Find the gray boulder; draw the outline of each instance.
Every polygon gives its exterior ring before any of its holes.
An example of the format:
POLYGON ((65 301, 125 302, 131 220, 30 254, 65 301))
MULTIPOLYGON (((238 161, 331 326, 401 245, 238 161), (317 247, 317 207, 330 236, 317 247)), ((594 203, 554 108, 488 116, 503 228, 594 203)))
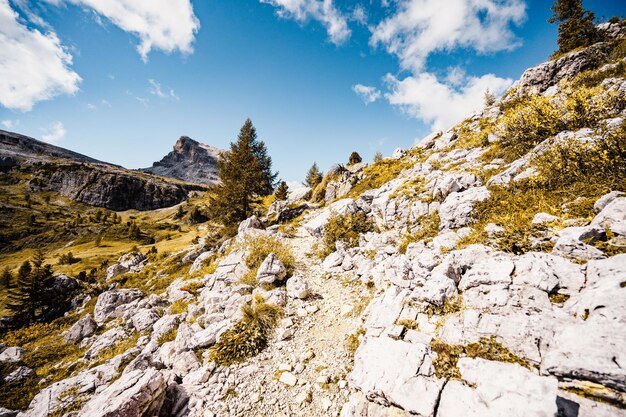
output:
POLYGON ((32 369, 25 366, 20 366, 12 372, 5 377, 4 378, 4 382, 7 383, 18 382, 28 378, 32 377, 36 374, 32 369))
POLYGON ((137 289, 121 289, 119 290, 113 290, 104 292, 98 297, 94 311, 94 318, 97 323, 101 324, 113 318, 121 317, 124 312, 124 306, 144 296, 143 292, 137 289))
POLYGON ((467 384, 454 380, 448 382, 442 392, 438 410, 437 417, 500 417, 504 416, 513 417, 552 417, 556 416, 557 410, 556 399, 558 386, 556 378, 545 377, 539 376, 517 364, 489 361, 482 359, 460 358, 457 364, 462 377, 467 384))
POLYGON ((238 235, 242 236, 246 233, 251 230, 263 230, 264 228, 263 223, 254 215, 249 218, 241 222, 238 227, 238 235))
POLYGON ((286 277, 287 273, 286 267, 284 265, 278 258, 276 254, 272 253, 268 255, 260 266, 257 272, 257 279, 260 284, 273 284, 276 282, 282 282, 285 277, 286 277))
POLYGON ((435 377, 428 351, 428 345, 408 343, 403 341, 397 341, 386 337, 376 338, 366 337, 355 353, 354 368, 348 378, 352 386, 362 391, 369 400, 374 401, 382 405, 395 405, 411 413, 427 417, 434 416, 440 393, 445 381, 435 377))
POLYGON ((21 361, 26 351, 20 347, 6 347, 0 354, 0 363, 15 363, 21 361))
POLYGON ((113 416, 128 417, 150 416, 157 415, 164 401, 166 389, 166 382, 162 373, 152 367, 144 371, 136 370, 123 375, 115 382, 88 401, 78 414, 77 417, 109 417, 113 416))
POLYGON ((68 344, 81 341, 86 337, 91 336, 96 330, 98 326, 94 320, 91 314, 87 314, 87 315, 76 322, 64 335, 65 340, 68 344))
POLYGON ((473 203, 486 200, 490 195, 489 191, 485 186, 471 188, 463 192, 453 192, 449 194, 439 208, 440 224, 441 228, 456 228, 465 226, 469 224, 473 221, 472 217, 473 203))
POLYGON ((292 298, 305 299, 311 294, 311 290, 308 283, 302 277, 298 276, 293 276, 287 280, 286 287, 287 295, 292 298))

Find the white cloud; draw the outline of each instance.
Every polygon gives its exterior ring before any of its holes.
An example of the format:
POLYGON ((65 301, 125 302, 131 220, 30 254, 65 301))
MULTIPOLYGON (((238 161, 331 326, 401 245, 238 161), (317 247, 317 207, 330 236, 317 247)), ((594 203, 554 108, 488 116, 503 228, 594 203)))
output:
POLYGON ((67 132, 65 128, 61 122, 53 122, 48 129, 43 129, 45 133, 41 136, 43 141, 49 143, 57 143, 65 136, 67 132))
POLYGON ((60 94, 73 94, 77 92, 81 79, 70 67, 72 63, 72 57, 61 44, 59 39, 55 33, 50 31, 45 34, 36 29, 30 29, 20 22, 18 15, 11 7, 7 0, 0 0, 0 104, 7 108, 25 111, 30 111, 36 102, 49 99, 60 94))
POLYGON ((91 110, 96 110, 97 108, 97 106, 91 103, 88 103, 87 106, 88 109, 91 110))
POLYGON ((148 98, 144 98, 135 96, 135 99, 139 101, 144 107, 148 107, 149 101, 149 99, 148 98))
POLYGON ((428 56, 434 52, 449 50, 459 47, 473 49, 479 53, 486 53, 514 48, 520 43, 511 30, 511 24, 519 25, 525 20, 526 12, 524 0, 399 0, 396 12, 378 24, 373 30, 369 43, 373 46, 383 46, 388 52, 397 56, 403 68, 419 73, 422 69, 428 56))
POLYGON ((362 25, 366 25, 367 23, 368 17, 364 7, 360 4, 354 7, 351 18, 358 23, 362 25))
POLYGON ((153 49, 160 49, 168 53, 178 50, 187 54, 193 52, 192 44, 201 24, 195 15, 190 0, 46 0, 50 3, 59 4, 65 1, 88 7, 108 19, 114 24, 123 30, 137 36, 140 41, 137 49, 143 60, 147 60, 148 53, 153 49))
POLYGON ((5 129, 13 129, 17 128, 20 124, 20 121, 18 120, 3 120, 0 122, 5 129))
POLYGON ((484 105, 484 94, 487 89, 499 96, 512 84, 512 80, 500 78, 492 74, 487 74, 480 77, 465 77, 464 81, 462 86, 456 87, 444 83, 438 80, 434 74, 424 72, 417 75, 407 77, 401 80, 390 74, 384 78, 390 90, 385 96, 390 104, 400 107, 406 114, 429 123, 434 130, 444 130, 472 113, 481 109, 484 105))
POLYGON ((269 4, 279 9, 277 13, 280 17, 293 19, 301 23, 305 22, 310 18, 321 22, 325 27, 331 41, 335 44, 341 44, 347 40, 352 33, 348 27, 346 18, 335 6, 332 0, 260 0, 261 3, 269 4))
POLYGON ((173 89, 170 88, 168 92, 164 91, 160 83, 153 79, 149 79, 148 82, 150 85, 148 92, 153 95, 155 95, 160 98, 171 98, 179 101, 179 97, 176 94, 173 89))
POLYGON ((363 84, 357 84, 352 87, 352 89, 363 101, 366 105, 373 102, 377 101, 381 96, 381 92, 377 89, 375 87, 362 85, 363 84))

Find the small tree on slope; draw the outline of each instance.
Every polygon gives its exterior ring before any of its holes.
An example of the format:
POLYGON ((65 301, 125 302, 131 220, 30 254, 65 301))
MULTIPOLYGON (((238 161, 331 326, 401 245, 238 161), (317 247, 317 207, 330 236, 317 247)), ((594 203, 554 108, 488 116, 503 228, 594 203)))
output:
POLYGON ((558 53, 565 53, 580 47, 586 47, 598 41, 600 36, 598 31, 594 24, 595 16, 593 12, 583 8, 582 0, 556 0, 552 7, 553 15, 549 20, 550 23, 558 23, 558 44, 559 48, 558 53))
POLYGON ((314 163, 309 170, 306 175, 304 184, 312 189, 314 189, 318 184, 322 182, 323 178, 323 173, 319 169, 316 163, 314 163))
POLYGON ((264 142, 257 139, 256 129, 248 118, 241 129, 236 142, 231 143, 229 151, 223 154, 218 161, 218 170, 221 183, 213 188, 213 195, 209 208, 211 217, 219 221, 226 226, 232 226, 249 217, 252 213, 254 204, 260 197, 270 195, 273 191, 273 187, 277 173, 272 173, 271 164, 271 159, 268 155, 264 142))

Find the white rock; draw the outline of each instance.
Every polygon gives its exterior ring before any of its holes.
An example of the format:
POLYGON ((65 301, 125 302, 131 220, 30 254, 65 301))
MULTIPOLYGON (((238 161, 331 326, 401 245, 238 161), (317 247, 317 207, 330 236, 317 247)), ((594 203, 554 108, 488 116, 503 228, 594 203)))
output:
POLYGON ((133 325, 137 331, 142 332, 147 330, 151 328, 154 323, 160 318, 158 314, 152 309, 144 309, 139 310, 133 315, 132 320, 133 325))
POLYGON ((206 265, 206 261, 216 254, 215 253, 214 251, 206 251, 202 253, 194 260, 194 261, 189 270, 189 274, 191 275, 195 274, 199 271, 206 265))
POLYGON ((94 318, 97 323, 101 324, 113 318, 120 317, 125 311, 124 306, 144 296, 144 293, 137 289, 122 289, 116 290, 106 291, 99 295, 94 310, 94 318))
POLYGON ((324 269, 328 270, 332 268, 340 266, 342 263, 345 255, 337 251, 335 251, 327 256, 324 260, 322 265, 324 269))
POLYGON ((282 372, 280 376, 279 381, 284 384, 292 387, 296 385, 298 380, 297 377, 290 372, 282 372))
POLYGON ((8 347, 3 350, 0 354, 0 363, 13 363, 21 361, 26 351, 20 347, 8 347))
POLYGON ((87 315, 76 322, 64 335, 64 337, 67 343, 71 343, 78 342, 82 340, 86 337, 91 336, 95 332, 97 328, 97 324, 94 320, 91 314, 87 314, 87 315))
POLYGON ((31 377, 35 376, 35 372, 32 369, 25 366, 20 366, 12 372, 5 376, 3 380, 4 383, 9 383, 18 382, 31 377))
POLYGON ((471 188, 463 192, 453 192, 449 194, 439 208, 440 224, 442 228, 456 228, 468 225, 473 221, 472 217, 473 203, 485 200, 490 196, 489 190, 485 186, 471 188))
POLYGON ((374 338, 366 337, 355 353, 354 368, 348 378, 352 386, 359 389, 370 399, 384 405, 396 405, 409 412, 424 416, 433 416, 444 381, 433 376, 433 369, 429 366, 425 366, 429 348, 425 345, 421 345, 397 341, 387 338, 374 338))
POLYGON ((238 227, 238 235, 242 236, 246 233, 251 230, 260 230, 264 229, 262 222, 254 215, 249 218, 241 222, 238 227))
POLYGON ((532 224, 535 225, 545 224, 555 222, 559 220, 559 217, 552 215, 548 213, 545 213, 541 212, 543 213, 538 213, 533 217, 532 224))
POLYGON ((158 414, 165 397, 166 383, 162 373, 153 368, 143 371, 137 370, 124 375, 108 387, 88 401, 78 414, 78 417, 132 416, 146 416, 158 414))
POLYGON ((342 215, 348 213, 352 213, 357 212, 358 208, 354 200, 350 198, 339 200, 322 209, 319 214, 318 214, 302 226, 311 234, 316 237, 323 237, 324 229, 330 218, 334 215, 342 215))
POLYGON ((626 344, 626 327, 624 323, 610 322, 603 320, 591 320, 584 322, 567 325, 557 332, 541 362, 541 373, 555 375, 561 378, 578 379, 595 382, 622 391, 626 391, 626 368, 620 365, 626 362, 626 352, 624 348, 626 344))
POLYGON ((260 266, 257 273, 257 279, 260 284, 271 284, 282 281, 285 278, 287 271, 284 265, 278 258, 276 254, 272 253, 268 255, 260 266))
POLYGON ((525 417, 529 416, 546 417, 556 416, 557 410, 556 402, 557 388, 557 378, 540 377, 517 364, 489 361, 482 359, 461 358, 458 362, 458 367, 464 380, 472 386, 465 385, 457 380, 450 380, 442 391, 437 417, 500 417, 504 416, 513 417, 525 417))
POLYGON ((595 212, 601 212, 606 206, 612 202, 617 198, 626 196, 626 193, 619 191, 613 191, 606 194, 597 200, 594 205, 595 212))
POLYGON ((293 276, 287 280, 286 285, 287 295, 292 298, 304 299, 308 297, 311 293, 309 285, 301 276, 293 276))

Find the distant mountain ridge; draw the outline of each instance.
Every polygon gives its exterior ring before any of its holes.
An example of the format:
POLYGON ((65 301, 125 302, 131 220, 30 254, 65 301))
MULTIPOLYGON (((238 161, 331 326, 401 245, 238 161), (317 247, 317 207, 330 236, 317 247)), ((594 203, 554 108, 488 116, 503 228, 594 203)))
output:
POLYGON ((98 160, 70 150, 46 143, 18 133, 0 130, 0 167, 6 164, 14 163, 20 161, 28 161, 32 162, 37 161, 47 161, 58 158, 83 163, 94 163, 117 167, 119 166, 98 160))
POLYGON ((7 178, 13 177, 13 172, 26 173, 29 192, 46 191, 57 192, 73 200, 94 206, 120 211, 131 209, 142 210, 151 210, 175 205, 187 199, 190 191, 206 189, 201 184, 188 184, 139 171, 126 169, 120 166, 100 161, 93 158, 16 133, 0 130, 0 172, 7 172, 7 178))
POLYGON ((219 181, 217 162, 220 155, 225 151, 199 142, 186 136, 181 136, 175 144, 172 151, 165 156, 159 161, 154 163, 152 167, 141 169, 141 171, 194 183, 211 185, 219 181))

